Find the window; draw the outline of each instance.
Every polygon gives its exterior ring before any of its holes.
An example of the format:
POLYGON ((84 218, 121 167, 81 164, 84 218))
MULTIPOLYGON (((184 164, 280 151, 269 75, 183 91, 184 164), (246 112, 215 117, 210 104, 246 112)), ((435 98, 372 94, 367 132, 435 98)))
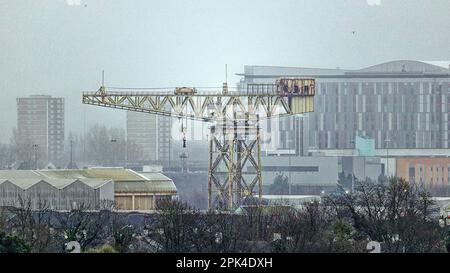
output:
POLYGON ((411 181, 415 181, 415 168, 414 166, 410 166, 409 169, 409 180, 411 181))

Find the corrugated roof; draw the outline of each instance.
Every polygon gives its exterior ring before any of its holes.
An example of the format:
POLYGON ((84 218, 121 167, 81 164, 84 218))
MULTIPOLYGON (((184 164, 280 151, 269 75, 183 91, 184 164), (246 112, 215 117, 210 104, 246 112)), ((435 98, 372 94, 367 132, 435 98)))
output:
POLYGON ((89 168, 91 169, 67 170, 40 170, 39 172, 47 177, 54 178, 92 178, 111 179, 115 181, 131 181, 142 180, 143 178, 133 171, 131 170, 120 168, 89 168))
POLYGON ((140 175, 143 176, 149 180, 154 181, 173 181, 168 177, 166 176, 161 173, 155 172, 139 172, 140 175))
POLYGON ((21 188, 25 190, 39 183, 46 183, 58 189, 62 189, 78 181, 90 187, 95 189, 100 187, 106 183, 110 182, 112 180, 96 179, 51 179, 47 178, 43 179, 31 178, 21 178, 17 179, 0 179, 0 184, 8 182, 21 188))
POLYGON ((34 178, 38 179, 40 178, 42 179, 46 177, 42 175, 37 171, 29 170, 0 170, 0 179, 15 179, 30 178, 34 178))
POLYGON ((161 173, 155 172, 140 172, 135 174, 139 176, 140 180, 130 181, 119 181, 115 182, 115 192, 144 193, 150 193, 165 192, 176 193, 177 191, 176 187, 172 180, 166 176, 161 173))
POLYGON ((124 192, 131 193, 138 193, 136 192, 145 193, 150 193, 165 192, 176 193, 177 190, 173 181, 169 180, 167 181, 123 181, 115 182, 114 187, 116 193, 124 192))
POLYGON ((32 178, 21 178, 19 179, 4 179, 0 180, 0 185, 6 183, 10 183, 20 188, 25 189, 26 189, 39 182, 43 180, 32 178))
POLYGON ((26 178, 47 179, 51 178, 58 179, 86 179, 84 178, 111 179, 117 181, 121 180, 124 181, 133 181, 146 179, 140 175, 132 170, 120 168, 91 168, 89 169, 71 169, 51 170, 47 169, 41 170, 0 170, 0 179, 15 179, 26 178))
POLYGON ((151 193, 160 192, 172 192, 176 193, 177 190, 175 185, 171 179, 160 173, 152 172, 138 173, 128 169, 118 168, 91 168, 89 169, 65 170, 40 170, 36 171, 30 170, 10 170, 0 171, 0 183, 8 181, 23 189, 26 189, 42 181, 44 181, 59 189, 63 188, 76 181, 80 181, 93 188, 97 188, 113 179, 115 186, 115 190, 119 192, 147 192, 151 193))

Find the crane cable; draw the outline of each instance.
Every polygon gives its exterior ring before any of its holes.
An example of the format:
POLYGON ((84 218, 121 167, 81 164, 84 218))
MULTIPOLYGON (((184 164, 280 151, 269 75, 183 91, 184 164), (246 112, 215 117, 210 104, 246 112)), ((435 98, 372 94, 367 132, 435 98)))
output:
POLYGON ((181 147, 186 148, 186 138, 187 122, 187 108, 186 106, 185 113, 185 119, 186 119, 184 122, 183 117, 181 117, 182 121, 182 125, 181 123, 182 128, 183 140, 183 146, 181 147), (186 124, 186 128, 185 126, 186 124))

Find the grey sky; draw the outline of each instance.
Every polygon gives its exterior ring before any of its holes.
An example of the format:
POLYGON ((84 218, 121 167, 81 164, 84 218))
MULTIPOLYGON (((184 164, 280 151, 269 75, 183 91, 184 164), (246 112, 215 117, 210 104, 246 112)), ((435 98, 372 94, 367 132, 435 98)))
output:
MULTIPOLYGON (((196 86, 220 86, 224 78, 224 64, 228 63, 229 75, 243 71, 244 64, 319 67, 357 68, 397 59, 432 60, 450 60, 450 1, 446 0, 288 0, 258 1, 166 0, 162 1, 102 0, 0 0, 0 141, 7 141, 16 122, 16 97, 34 94, 47 94, 66 97, 66 130, 82 130, 85 113, 87 126, 97 122, 120 127, 125 126, 124 111, 81 105, 81 91, 98 89, 101 79, 101 70, 105 68, 107 85, 114 86, 158 87, 191 85, 196 86), (379 6, 367 4, 381 2, 379 6)), ((238 77, 230 76, 229 83, 238 82, 238 77)))

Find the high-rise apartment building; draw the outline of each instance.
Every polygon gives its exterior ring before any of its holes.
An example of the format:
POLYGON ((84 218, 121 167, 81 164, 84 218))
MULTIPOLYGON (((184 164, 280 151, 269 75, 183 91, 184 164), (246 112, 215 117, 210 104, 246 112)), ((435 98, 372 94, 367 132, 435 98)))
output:
POLYGON ((159 151, 158 142, 157 116, 155 115, 139 112, 127 111, 127 160, 132 162, 141 161, 154 161, 158 160, 159 151))
MULTIPOLYGON (((308 114, 309 137, 307 146, 316 150, 326 151, 336 155, 351 154, 356 136, 366 136, 374 139, 377 154, 383 155, 387 153, 394 155, 414 149, 419 154, 424 151, 450 149, 450 69, 417 61, 393 61, 357 70, 300 68, 286 67, 256 66, 245 66, 243 77, 237 88, 245 92, 248 83, 274 83, 278 77, 311 77, 316 79, 316 93, 314 101, 314 112, 308 114)), ((297 130, 287 126, 285 130, 281 124, 279 132, 281 141, 279 146, 280 150, 297 143, 297 130)), ((288 116, 287 120, 297 118, 288 116)))
POLYGON ((163 165, 167 166, 171 166, 173 158, 172 153, 172 145, 173 141, 172 134, 172 118, 165 116, 158 116, 158 134, 159 146, 158 144, 159 150, 159 160, 163 165))
POLYGON ((41 168, 50 163, 56 166, 63 166, 64 137, 65 133, 64 122, 64 98, 55 98, 45 95, 34 95, 29 97, 17 98, 17 131, 19 144, 24 152, 23 154, 33 155, 28 158, 21 158, 25 161, 33 161, 33 163, 29 162, 31 167, 36 167, 41 168))
POLYGON ((172 123, 170 117, 164 117, 146 113, 127 111, 127 157, 129 162, 147 162, 158 163, 162 165, 169 165, 171 158, 171 143, 172 145, 171 128, 172 123))

